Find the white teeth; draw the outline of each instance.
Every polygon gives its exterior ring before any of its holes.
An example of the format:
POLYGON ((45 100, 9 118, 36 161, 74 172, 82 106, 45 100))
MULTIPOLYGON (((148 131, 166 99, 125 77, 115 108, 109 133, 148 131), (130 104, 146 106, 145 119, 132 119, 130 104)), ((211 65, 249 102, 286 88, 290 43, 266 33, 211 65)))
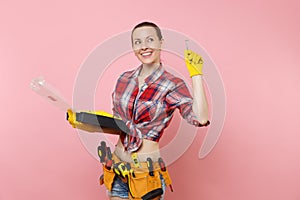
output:
POLYGON ((145 52, 147 53, 142 53, 143 56, 146 56, 151 55, 151 52, 145 52))

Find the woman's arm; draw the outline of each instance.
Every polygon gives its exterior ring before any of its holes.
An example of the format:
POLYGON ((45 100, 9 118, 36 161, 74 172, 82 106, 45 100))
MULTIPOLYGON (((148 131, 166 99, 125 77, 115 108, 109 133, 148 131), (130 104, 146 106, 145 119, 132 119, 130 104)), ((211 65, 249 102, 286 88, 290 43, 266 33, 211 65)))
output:
POLYGON ((185 50, 185 60, 187 68, 190 73, 190 77, 192 78, 193 88, 193 111, 195 114, 201 125, 204 125, 208 123, 209 112, 208 107, 206 95, 203 83, 202 67, 203 63, 202 57, 196 53, 190 50, 185 50))
POLYGON ((192 76, 193 92, 193 111, 195 114, 201 125, 203 125, 207 123, 209 118, 209 112, 207 100, 203 82, 203 75, 194 75, 196 76, 192 76))

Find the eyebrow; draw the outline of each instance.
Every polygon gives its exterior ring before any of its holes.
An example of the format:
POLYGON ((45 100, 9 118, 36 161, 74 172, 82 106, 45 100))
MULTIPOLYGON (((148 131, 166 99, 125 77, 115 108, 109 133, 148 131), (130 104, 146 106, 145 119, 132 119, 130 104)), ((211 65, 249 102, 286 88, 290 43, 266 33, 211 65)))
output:
POLYGON ((145 38, 154 37, 153 35, 152 35, 150 35, 145 38))
MULTIPOLYGON (((153 35, 149 35, 145 38, 148 39, 150 37, 155 37, 153 35)), ((132 40, 136 41, 137 40, 142 40, 139 38, 135 38, 132 40)))

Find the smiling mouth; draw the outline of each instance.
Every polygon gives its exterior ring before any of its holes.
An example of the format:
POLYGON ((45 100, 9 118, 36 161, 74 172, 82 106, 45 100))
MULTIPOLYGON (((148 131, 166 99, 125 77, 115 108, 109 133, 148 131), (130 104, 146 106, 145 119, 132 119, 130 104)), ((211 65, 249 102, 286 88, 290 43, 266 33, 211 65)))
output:
POLYGON ((152 55, 152 52, 144 52, 139 54, 142 55, 144 57, 148 57, 152 55))

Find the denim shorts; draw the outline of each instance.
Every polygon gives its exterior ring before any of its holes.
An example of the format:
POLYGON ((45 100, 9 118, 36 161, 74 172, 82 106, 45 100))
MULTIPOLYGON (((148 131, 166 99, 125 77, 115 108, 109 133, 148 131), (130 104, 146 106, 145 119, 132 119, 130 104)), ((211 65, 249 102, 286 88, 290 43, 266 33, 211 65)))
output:
MULTIPOLYGON (((125 183, 121 180, 119 176, 116 176, 116 177, 113 183, 111 191, 107 191, 108 196, 114 196, 126 199, 128 199, 129 188, 127 183, 125 183)), ((163 194, 160 199, 161 200, 165 199, 164 198, 164 195, 166 187, 166 185, 162 176, 163 175, 160 175, 160 179, 162 184, 163 194)))

